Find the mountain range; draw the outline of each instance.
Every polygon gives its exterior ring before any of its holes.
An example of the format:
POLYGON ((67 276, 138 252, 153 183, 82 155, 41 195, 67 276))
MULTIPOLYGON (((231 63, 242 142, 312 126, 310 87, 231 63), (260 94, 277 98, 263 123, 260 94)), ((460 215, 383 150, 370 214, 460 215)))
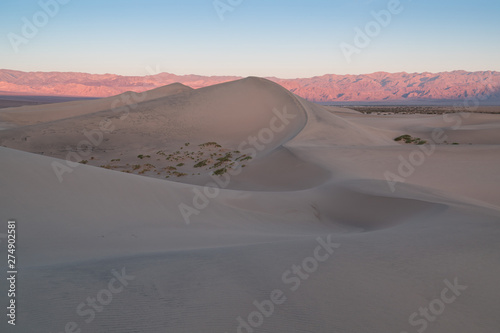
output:
MULTIPOLYGON (((329 74, 310 78, 282 79, 274 77, 266 78, 277 83, 297 95, 311 101, 320 102, 385 102, 389 103, 400 102, 410 103, 415 102, 462 101, 476 97, 482 101, 493 103, 500 101, 500 72, 490 71, 473 72, 461 71, 435 73, 393 73, 381 72, 359 75, 341 75, 329 74)), ((235 76, 220 76, 178 75, 167 73, 142 76, 125 76, 113 74, 95 74, 71 72, 26 72, 14 70, 0 69, 0 95, 35 95, 56 96, 107 97, 129 91, 140 92, 178 82, 195 89, 242 78, 235 76)))

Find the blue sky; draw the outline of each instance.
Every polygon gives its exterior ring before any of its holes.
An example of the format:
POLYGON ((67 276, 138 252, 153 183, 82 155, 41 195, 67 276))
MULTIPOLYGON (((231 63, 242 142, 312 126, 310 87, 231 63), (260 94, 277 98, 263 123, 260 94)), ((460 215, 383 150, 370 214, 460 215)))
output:
POLYGON ((212 0, 1 0, 0 5, 0 68, 28 71, 70 71, 132 75, 150 75, 148 68, 176 74, 259 76, 275 76, 285 78, 308 77, 326 74, 359 74, 379 71, 396 72, 432 72, 456 70, 500 70, 500 0, 399 0, 398 13, 391 13, 388 8, 397 4, 396 0, 215 0, 225 11, 216 9, 212 0), (384 26, 375 20, 373 12, 390 13, 390 22, 384 26), (57 3, 59 7, 54 16, 46 14, 40 3, 57 3), (355 44, 356 31, 366 34, 366 26, 372 28, 363 43, 355 44), (36 32, 23 29, 27 22, 35 26, 36 32), (357 52, 346 53, 346 44, 357 52))

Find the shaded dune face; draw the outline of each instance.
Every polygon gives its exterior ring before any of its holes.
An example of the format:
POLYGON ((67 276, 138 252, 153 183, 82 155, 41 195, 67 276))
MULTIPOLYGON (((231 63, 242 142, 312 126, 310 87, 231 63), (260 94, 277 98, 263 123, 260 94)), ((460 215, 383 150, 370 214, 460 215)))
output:
POLYGON ((318 209, 325 220, 339 223, 359 231, 370 231, 388 228, 414 220, 437 215, 447 209, 447 205, 423 200, 392 196, 385 193, 368 192, 369 189, 378 191, 386 185, 382 182, 372 182, 359 182, 355 186, 343 184, 328 185, 324 186, 316 193, 318 209))
POLYGON ((402 224, 419 224, 418 220, 435 219, 449 209, 449 203, 438 196, 430 195, 422 195, 422 189, 409 186, 401 187, 399 195, 392 194, 385 190, 384 183, 380 181, 349 180, 351 181, 333 182, 323 181, 322 185, 303 190, 292 190, 279 192, 265 191, 245 191, 246 195, 240 198, 233 196, 224 197, 222 201, 226 205, 239 210, 248 211, 265 216, 279 215, 289 220, 289 226, 293 225, 293 221, 299 219, 306 221, 309 227, 324 225, 336 233, 360 233, 392 228, 402 224))
POLYGON ((382 145, 393 145, 394 143, 391 139, 385 138, 373 128, 357 124, 343 118, 338 115, 331 112, 331 108, 326 108, 299 98, 297 98, 307 112, 308 120, 306 125, 299 135, 288 143, 286 147, 303 146, 344 146, 363 145, 367 146, 382 145))
POLYGON ((280 147, 270 152, 264 156, 250 163, 239 175, 223 177, 223 181, 227 182, 227 189, 251 191, 294 191, 312 188, 321 185, 331 177, 332 173, 327 169, 298 157, 290 150, 284 147, 280 147))

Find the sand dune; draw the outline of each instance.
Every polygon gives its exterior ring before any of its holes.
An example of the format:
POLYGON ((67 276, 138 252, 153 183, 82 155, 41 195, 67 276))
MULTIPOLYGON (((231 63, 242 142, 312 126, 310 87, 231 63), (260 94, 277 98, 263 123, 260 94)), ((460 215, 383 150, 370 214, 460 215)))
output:
POLYGON ((107 110, 117 110, 129 104, 132 109, 138 103, 181 93, 190 91, 192 89, 181 84, 173 84, 168 86, 157 88, 143 93, 125 92, 119 95, 111 97, 94 100, 57 103, 39 106, 30 106, 11 108, 5 108, 0 111, 0 122, 8 122, 20 126, 32 125, 38 123, 43 123, 80 116, 107 110))
MULTIPOLYGON (((309 103, 268 80, 251 78, 194 90, 174 85, 147 93, 143 100, 113 108, 114 99, 11 109, 0 117, 17 127, 0 131, 0 188, 0 218, 18 220, 19 302, 17 332, 64 332, 66 327, 84 332, 386 332, 496 332, 500 324, 497 309, 500 252, 499 137, 500 118, 493 115, 476 115, 461 119, 461 126, 437 116, 373 116, 309 103), (433 142, 433 151, 406 176, 398 172, 402 159, 412 160, 433 142), (403 144, 393 139, 403 133, 429 140, 427 145, 403 144), (434 129, 441 129, 448 141, 432 142, 434 129), (402 178, 392 185, 386 181, 387 170, 402 178), (87 164, 64 161, 70 151, 87 164), (87 305, 89 297, 101 302, 101 309, 87 305), (97 140, 84 150, 81 141, 97 140), (427 307, 431 319, 419 312, 427 307), (109 281, 124 282, 119 289, 109 281)), ((4 322, 0 322, 0 331, 15 331, 4 322)))

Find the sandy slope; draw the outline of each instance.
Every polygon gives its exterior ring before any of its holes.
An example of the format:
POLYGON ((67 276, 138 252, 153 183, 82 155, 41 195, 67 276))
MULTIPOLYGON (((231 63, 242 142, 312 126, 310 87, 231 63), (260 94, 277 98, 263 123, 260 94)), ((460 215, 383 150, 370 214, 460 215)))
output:
POLYGON ((130 108, 134 108, 138 103, 177 94, 191 91, 193 89, 178 83, 177 83, 144 92, 145 93, 126 92, 119 95, 95 100, 66 102, 62 103, 55 103, 44 105, 9 108, 2 109, 0 112, 0 122, 9 122, 15 125, 23 126, 49 122, 64 119, 90 114, 105 110, 113 110, 120 113, 121 108, 126 105, 130 105, 130 108))
MULTIPOLYGON (((498 195, 499 140, 495 135, 498 118, 469 117, 453 131, 445 120, 434 117, 388 117, 364 116, 308 103, 267 80, 251 78, 144 101, 128 111, 125 119, 112 110, 96 110, 76 117, 0 131, 1 145, 63 158, 67 148, 75 150, 84 130, 89 131, 107 117, 115 126, 92 151, 99 163, 118 157, 132 161, 140 151, 145 154, 163 149, 168 153, 190 140, 183 150, 215 156, 205 168, 193 168, 194 160, 176 155, 186 165, 180 168, 198 173, 174 178, 174 182, 146 172, 147 177, 79 164, 59 182, 53 165, 65 161, 0 146, 0 219, 18 219, 19 300, 18 326, 14 329, 1 321, 1 331, 62 332, 71 321, 83 332, 418 332, 497 332, 500 322, 497 315, 500 245, 500 213, 498 195), (442 128, 450 137, 473 145, 438 143, 434 152, 392 191, 383 174, 388 170, 397 173, 400 155, 408 156, 421 147, 393 142, 393 137, 407 133, 432 140, 432 128, 442 128), (246 167, 216 177, 208 166, 231 151, 233 160, 247 153, 246 167), (122 268, 129 276, 121 292, 108 292, 110 282, 122 268), (104 300, 103 306, 91 310, 87 297, 104 300), (437 311, 427 318, 417 312, 428 306, 437 311), (198 145, 212 141, 218 142, 222 147, 198 145), (258 147, 248 143, 255 137, 258 147), (450 291, 450 283, 461 286, 450 291)), ((148 158, 154 164, 165 163, 165 154, 148 158)))

